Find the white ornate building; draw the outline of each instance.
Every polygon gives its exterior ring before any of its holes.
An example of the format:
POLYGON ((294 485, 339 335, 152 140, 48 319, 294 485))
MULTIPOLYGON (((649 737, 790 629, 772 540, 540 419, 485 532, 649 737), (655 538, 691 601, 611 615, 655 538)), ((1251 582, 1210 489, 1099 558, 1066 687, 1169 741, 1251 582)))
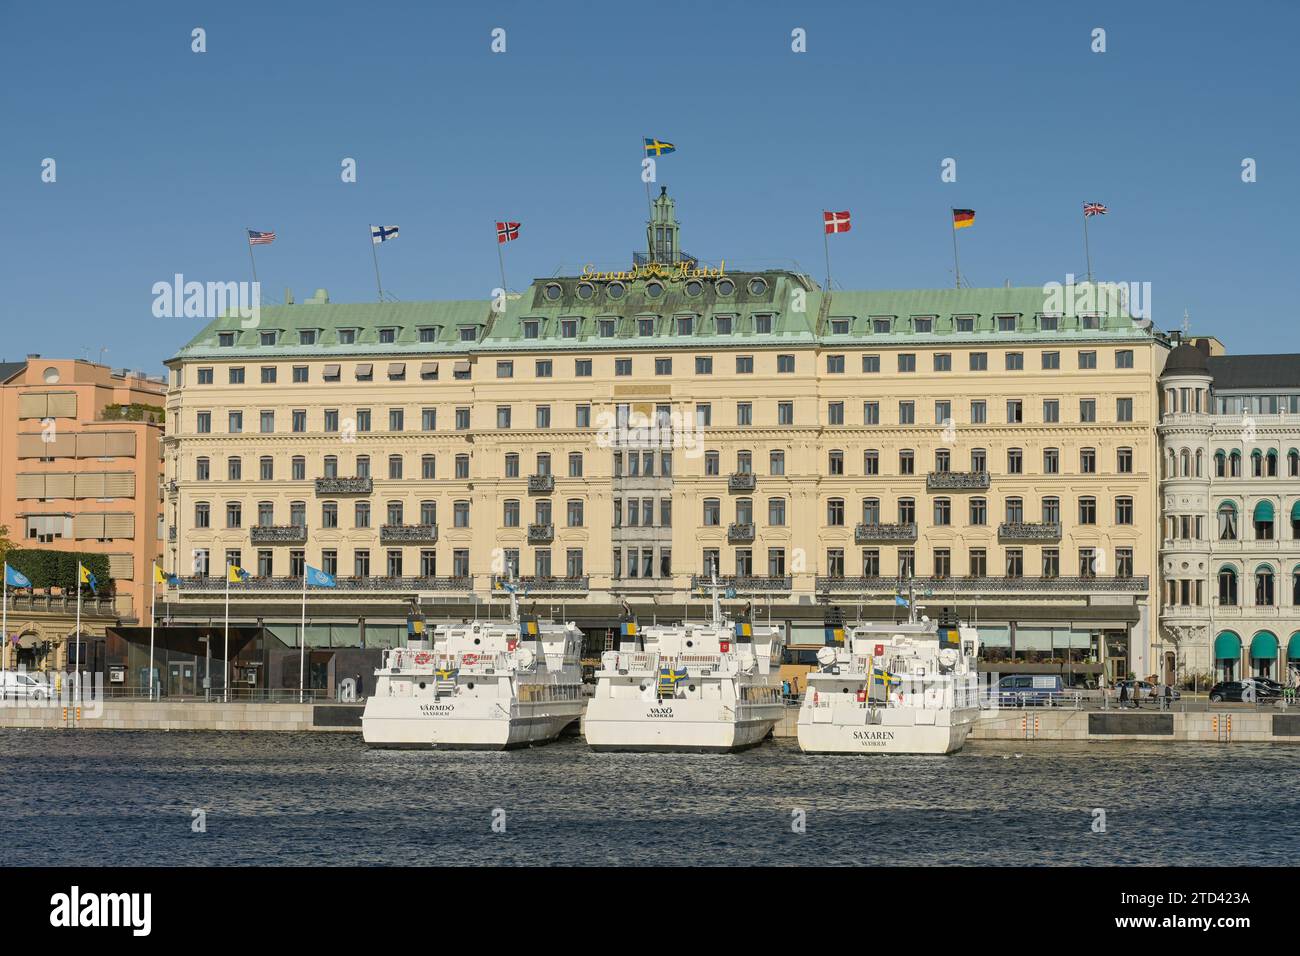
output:
POLYGON ((1165 643, 1160 677, 1183 679, 1206 674, 1220 680, 1254 674, 1286 681, 1300 665, 1300 355, 1225 355, 1216 339, 1191 339, 1171 352, 1161 377, 1161 416, 1158 428, 1162 455, 1161 485, 1162 528, 1159 562, 1161 577, 1160 634, 1165 643))

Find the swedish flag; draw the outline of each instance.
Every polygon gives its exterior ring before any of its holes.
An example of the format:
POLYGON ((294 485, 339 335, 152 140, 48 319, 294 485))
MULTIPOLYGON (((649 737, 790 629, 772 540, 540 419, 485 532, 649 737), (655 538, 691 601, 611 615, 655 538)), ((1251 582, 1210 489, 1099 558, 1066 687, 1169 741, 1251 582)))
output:
POLYGON ((646 137, 644 140, 644 147, 646 156, 660 156, 675 152, 675 145, 670 143, 664 142, 652 137, 646 137))
POLYGON ((839 626, 827 626, 825 629, 825 642, 828 644, 843 644, 845 640, 845 632, 843 627, 839 626))
POLYGON ((738 638, 752 638, 753 634, 752 627, 752 623, 747 621, 740 621, 735 623, 735 636, 738 638))
POLYGON ((675 693, 677 684, 687 677, 686 668, 674 669, 667 667, 662 667, 658 674, 658 687, 661 694, 670 694, 675 693))
POLYGON ((626 621, 621 623, 621 637, 635 637, 638 633, 638 623, 635 621, 626 621))
POLYGON ((890 684, 899 682, 899 678, 883 668, 874 668, 872 675, 872 682, 873 688, 880 685, 888 694, 890 684))
POLYGON ((539 628, 538 621, 534 618, 522 618, 520 622, 520 634, 523 639, 534 639, 538 637, 539 633, 539 628))

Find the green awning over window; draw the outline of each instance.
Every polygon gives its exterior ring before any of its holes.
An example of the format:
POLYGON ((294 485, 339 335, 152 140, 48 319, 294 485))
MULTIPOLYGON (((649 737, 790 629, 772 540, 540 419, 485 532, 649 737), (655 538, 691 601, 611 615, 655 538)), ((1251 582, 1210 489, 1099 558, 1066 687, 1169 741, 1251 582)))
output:
POLYGON ((1214 643, 1215 659, 1220 661, 1227 660, 1239 660, 1240 656, 1242 643, 1240 638, 1236 633, 1229 631, 1224 631, 1217 636, 1214 643))
POLYGON ((1272 523, 1274 519, 1274 511, 1272 502, 1268 501, 1259 501, 1255 507, 1254 512, 1254 521, 1261 522, 1272 523))
POLYGON ((1300 520, 1300 500, 1297 500, 1293 505, 1291 512, 1292 520, 1300 520))
POLYGON ((1291 636, 1288 643, 1287 656, 1288 660, 1300 660, 1300 631, 1298 631, 1291 636))
POLYGON ((1260 631, 1252 639, 1250 653, 1252 660, 1269 660, 1276 659, 1278 651, 1278 639, 1274 634, 1268 631, 1260 631))

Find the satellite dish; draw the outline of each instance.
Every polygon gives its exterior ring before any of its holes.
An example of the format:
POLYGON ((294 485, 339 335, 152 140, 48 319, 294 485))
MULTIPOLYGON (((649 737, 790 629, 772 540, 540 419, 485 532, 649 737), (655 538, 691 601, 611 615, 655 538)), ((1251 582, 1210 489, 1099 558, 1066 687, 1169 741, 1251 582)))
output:
POLYGON ((519 667, 525 670, 532 668, 536 660, 534 652, 529 647, 520 646, 516 652, 516 658, 519 667))
POLYGON ((958 658, 958 654, 956 650, 952 648, 944 648, 939 653, 939 661, 944 667, 951 668, 956 664, 958 658))
POLYGON ((834 650, 830 647, 823 647, 817 651, 816 658, 819 663, 824 666, 828 666, 834 662, 836 656, 834 650))

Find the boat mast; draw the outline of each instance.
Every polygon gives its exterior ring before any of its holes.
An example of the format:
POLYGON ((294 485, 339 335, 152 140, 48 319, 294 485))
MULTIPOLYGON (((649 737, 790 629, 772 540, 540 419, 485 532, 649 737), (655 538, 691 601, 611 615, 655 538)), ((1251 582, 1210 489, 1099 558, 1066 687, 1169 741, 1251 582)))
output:
POLYGON ((722 615, 719 598, 717 574, 717 565, 715 561, 711 570, 711 587, 712 621, 713 625, 718 626, 722 625, 722 615))

